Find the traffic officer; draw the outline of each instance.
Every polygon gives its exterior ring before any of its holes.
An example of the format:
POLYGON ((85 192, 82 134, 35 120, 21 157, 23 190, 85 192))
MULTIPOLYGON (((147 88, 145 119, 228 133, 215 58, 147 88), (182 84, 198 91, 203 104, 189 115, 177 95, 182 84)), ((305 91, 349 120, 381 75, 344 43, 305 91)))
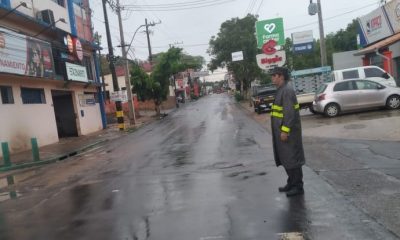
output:
POLYGON ((271 72, 272 80, 273 84, 277 86, 277 91, 274 102, 272 106, 271 117, 271 126, 272 130, 273 146, 275 161, 277 166, 283 166, 288 176, 287 183, 284 187, 279 187, 279 192, 285 192, 288 197, 304 194, 303 183, 303 176, 302 167, 305 163, 304 151, 302 141, 302 131, 299 111, 300 109, 293 86, 289 83, 289 73, 287 68, 279 67, 275 67, 271 72))

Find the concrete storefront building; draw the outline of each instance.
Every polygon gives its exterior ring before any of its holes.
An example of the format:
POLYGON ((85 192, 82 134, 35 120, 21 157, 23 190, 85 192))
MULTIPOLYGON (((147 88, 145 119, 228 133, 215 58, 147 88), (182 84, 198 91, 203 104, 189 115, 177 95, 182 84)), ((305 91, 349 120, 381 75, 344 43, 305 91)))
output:
POLYGON ((102 102, 102 96, 99 92, 98 63, 95 52, 98 47, 94 43, 89 4, 89 0, 0 0, 0 142, 7 142, 12 153, 29 149, 31 138, 36 138, 40 146, 46 145, 58 142, 60 138, 77 136, 89 134, 103 129, 105 125, 102 102))
POLYGON ((380 67, 394 76, 397 80, 397 84, 400 85, 399 78, 400 80, 400 4, 400 0, 392 0, 368 14, 359 18, 359 22, 360 28, 359 27, 360 44, 363 48, 353 55, 362 57, 362 62, 364 66, 374 65, 380 67))

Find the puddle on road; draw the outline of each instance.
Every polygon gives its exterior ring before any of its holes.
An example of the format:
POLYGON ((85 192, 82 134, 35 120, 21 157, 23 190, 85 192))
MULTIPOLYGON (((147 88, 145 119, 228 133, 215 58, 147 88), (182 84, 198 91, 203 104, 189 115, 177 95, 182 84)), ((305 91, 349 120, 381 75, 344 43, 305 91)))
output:
POLYGON ((283 233, 277 234, 280 236, 280 240, 304 240, 303 234, 301 233, 295 232, 291 232, 293 233, 283 233))
POLYGON ((359 129, 363 129, 367 126, 363 124, 351 124, 349 125, 345 125, 344 127, 345 129, 354 130, 359 129))
MULTIPOLYGON (((3 192, 0 193, 0 202, 4 202, 4 201, 12 199, 16 199, 22 195, 17 191, 12 189, 11 190, 3 192)), ((1 184, 2 188, 13 188, 15 183, 15 179, 13 175, 10 175, 5 178, 1 179, 1 184)))
POLYGON ((6 192, 0 193, 0 202, 2 202, 12 199, 16 199, 22 196, 18 191, 8 191, 10 192, 6 192))

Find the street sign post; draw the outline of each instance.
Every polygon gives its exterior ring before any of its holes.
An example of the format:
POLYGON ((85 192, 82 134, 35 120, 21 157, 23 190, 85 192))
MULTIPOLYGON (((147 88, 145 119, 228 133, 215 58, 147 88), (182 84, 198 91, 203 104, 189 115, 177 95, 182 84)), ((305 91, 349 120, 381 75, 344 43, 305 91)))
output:
POLYGON ((127 102, 128 100, 127 92, 126 90, 122 90, 120 91, 112 92, 110 95, 110 96, 111 101, 118 102, 116 101, 127 102))
POLYGON ((238 61, 242 61, 243 59, 243 52, 241 51, 237 51, 239 52, 234 52, 230 55, 232 55, 232 60, 233 62, 238 61))
POLYGON ((284 29, 283 22, 283 18, 274 18, 276 19, 271 19, 259 21, 256 22, 256 27, 257 45, 259 49, 261 49, 265 43, 272 39, 272 40, 276 41, 277 45, 280 46, 285 44, 284 29))

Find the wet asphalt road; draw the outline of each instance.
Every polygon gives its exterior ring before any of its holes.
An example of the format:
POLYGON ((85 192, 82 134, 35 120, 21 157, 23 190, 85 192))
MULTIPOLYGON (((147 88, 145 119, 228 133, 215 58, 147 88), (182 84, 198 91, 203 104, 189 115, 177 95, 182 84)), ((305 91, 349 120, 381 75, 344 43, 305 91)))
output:
MULTIPOLYGON (((143 240, 148 239, 161 240, 165 239, 178 240, 235 239, 239 240, 256 239, 281 239, 285 233, 291 239, 399 239, 394 234, 347 199, 310 168, 304 168, 306 195, 289 199, 277 191, 277 187, 283 185, 286 179, 283 169, 274 166, 271 144, 271 137, 265 129, 253 120, 226 95, 214 95, 186 105, 164 119, 125 137, 104 145, 70 161, 87 161, 99 162, 85 172, 79 173, 50 187, 29 186, 29 180, 26 187, 14 193, 16 199, 4 201, 0 205, 0 239, 100 239, 143 240), (297 233, 303 238, 294 238, 297 233)), ((318 163, 317 150, 308 147, 312 161, 318 163)), ((51 173, 55 176, 62 174, 62 165, 51 173)), ((41 178, 36 172, 30 179, 41 178)), ((312 140, 307 141, 312 147, 312 140)))

